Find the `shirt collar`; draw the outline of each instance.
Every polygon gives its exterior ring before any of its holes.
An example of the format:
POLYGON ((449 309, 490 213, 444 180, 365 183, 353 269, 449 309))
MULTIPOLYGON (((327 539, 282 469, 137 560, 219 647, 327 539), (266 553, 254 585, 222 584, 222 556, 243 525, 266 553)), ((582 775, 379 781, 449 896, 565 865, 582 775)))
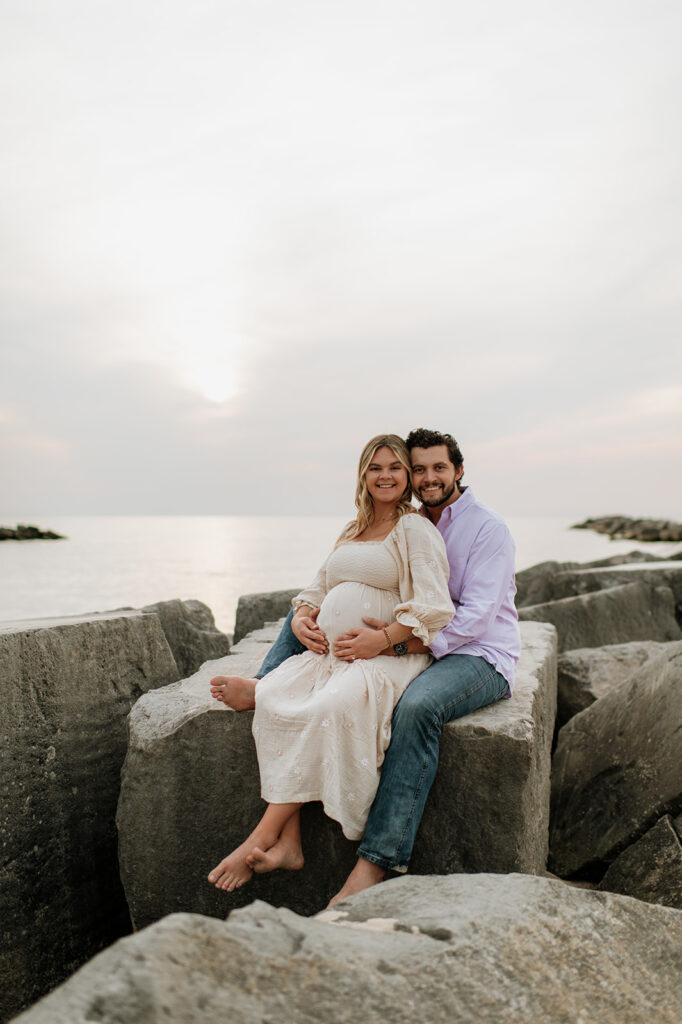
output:
POLYGON ((471 488, 467 486, 458 499, 454 502, 444 508, 439 521, 439 525, 454 521, 459 516, 475 501, 471 488))

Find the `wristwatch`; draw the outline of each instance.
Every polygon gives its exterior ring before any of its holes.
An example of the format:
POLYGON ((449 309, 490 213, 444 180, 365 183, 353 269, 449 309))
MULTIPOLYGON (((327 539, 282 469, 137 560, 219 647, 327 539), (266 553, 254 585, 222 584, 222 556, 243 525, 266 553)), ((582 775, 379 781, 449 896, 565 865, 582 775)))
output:
POLYGON ((403 641, 393 645, 393 649, 396 656, 405 656, 408 652, 408 647, 407 642, 403 641))

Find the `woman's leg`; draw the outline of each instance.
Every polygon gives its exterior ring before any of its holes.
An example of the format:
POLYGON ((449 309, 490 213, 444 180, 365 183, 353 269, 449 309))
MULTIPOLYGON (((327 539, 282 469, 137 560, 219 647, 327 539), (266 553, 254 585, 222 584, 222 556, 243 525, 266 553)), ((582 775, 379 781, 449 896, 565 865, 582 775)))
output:
POLYGON ((277 841, 273 846, 266 850, 256 847, 247 858, 247 864, 255 873, 266 873, 279 868, 287 870, 298 870, 302 868, 304 863, 300 831, 300 810, 293 813, 285 824, 277 841))
POLYGON ((257 681, 273 670, 290 657, 303 653, 308 649, 297 638, 291 628, 293 609, 287 616, 275 642, 270 649, 254 678, 231 676, 216 676, 210 680, 211 696, 236 711, 251 710, 255 707, 255 689, 257 681))
POLYGON ((231 892, 251 879, 253 872, 246 859, 257 849, 266 852, 276 844, 290 818, 300 810, 301 803, 274 804, 269 804, 263 816, 253 831, 244 842, 218 864, 208 875, 208 880, 218 888, 231 892))

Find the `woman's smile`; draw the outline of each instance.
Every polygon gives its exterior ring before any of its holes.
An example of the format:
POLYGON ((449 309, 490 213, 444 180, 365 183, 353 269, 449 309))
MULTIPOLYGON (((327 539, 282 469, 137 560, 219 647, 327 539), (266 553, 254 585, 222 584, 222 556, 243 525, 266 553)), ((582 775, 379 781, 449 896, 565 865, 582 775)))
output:
POLYGON ((387 446, 382 446, 376 453, 366 472, 365 477, 368 492, 375 502, 397 502, 405 490, 408 480, 407 471, 400 461, 396 458, 395 453, 387 446))

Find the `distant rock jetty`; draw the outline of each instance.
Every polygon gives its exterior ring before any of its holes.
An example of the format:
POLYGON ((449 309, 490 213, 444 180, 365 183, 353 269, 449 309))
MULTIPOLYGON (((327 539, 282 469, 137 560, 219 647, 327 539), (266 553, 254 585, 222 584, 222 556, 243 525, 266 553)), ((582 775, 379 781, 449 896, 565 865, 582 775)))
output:
POLYGON ((57 539, 66 539, 64 536, 50 530, 44 531, 33 525, 18 524, 16 528, 6 527, 0 527, 0 541, 7 540, 57 539))
POLYGON ((682 541, 682 524, 668 520, 640 519, 635 519, 623 516, 613 515, 596 518, 588 518, 583 522, 572 525, 572 529, 590 529, 599 533, 606 534, 612 539, 623 539, 641 541, 668 541, 675 542, 682 541))

